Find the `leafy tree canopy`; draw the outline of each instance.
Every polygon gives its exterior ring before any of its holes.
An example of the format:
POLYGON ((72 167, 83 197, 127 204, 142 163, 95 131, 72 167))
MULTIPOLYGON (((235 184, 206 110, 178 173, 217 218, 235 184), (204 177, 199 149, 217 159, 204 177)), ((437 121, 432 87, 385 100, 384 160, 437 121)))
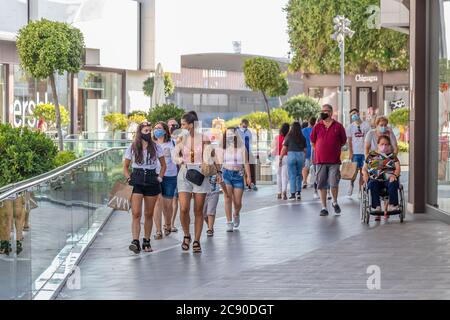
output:
POLYGON ((407 70, 409 62, 408 53, 408 36, 393 30, 370 28, 370 20, 374 13, 370 10, 370 6, 380 6, 379 0, 289 0, 285 10, 287 14, 289 40, 293 53, 291 69, 306 73, 323 74, 340 72, 340 55, 337 42, 330 38, 334 31, 333 18, 337 15, 344 15, 352 21, 350 28, 356 32, 352 38, 346 38, 345 69, 347 73, 367 73, 380 71, 407 70))
MULTIPOLYGON (((173 94, 175 88, 174 83, 169 73, 164 73, 164 77, 165 95, 167 97, 173 94)), ((153 95, 154 83, 154 76, 151 76, 144 81, 143 86, 144 93, 145 95, 150 97, 153 95)))
POLYGON ((72 73, 78 73, 82 65, 82 58, 84 51, 84 40, 83 35, 79 29, 73 27, 66 23, 50 21, 45 19, 38 21, 31 21, 19 31, 17 39, 17 47, 21 62, 21 67, 35 78, 41 79, 48 78, 56 72, 62 74, 66 71, 72 73))
POLYGON ((261 92, 266 95, 269 95, 269 92, 272 93, 278 90, 283 86, 281 78, 282 78, 281 72, 279 64, 275 61, 271 59, 260 57, 257 57, 248 59, 244 62, 244 68, 245 82, 248 87, 252 90, 261 92))
POLYGON ((308 96, 302 94, 297 96, 293 97, 286 101, 283 107, 292 118, 299 120, 307 121, 310 117, 317 117, 321 109, 321 108, 318 102, 312 98, 308 96))

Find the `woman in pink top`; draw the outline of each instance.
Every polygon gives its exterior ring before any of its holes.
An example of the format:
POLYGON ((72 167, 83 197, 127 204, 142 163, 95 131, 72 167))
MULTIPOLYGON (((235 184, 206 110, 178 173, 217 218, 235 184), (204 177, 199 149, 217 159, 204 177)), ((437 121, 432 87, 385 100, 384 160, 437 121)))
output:
POLYGON ((277 183, 278 191, 277 198, 287 200, 288 171, 287 164, 287 157, 280 157, 283 146, 284 139, 289 132, 290 126, 288 123, 284 123, 281 127, 277 136, 275 136, 272 142, 272 154, 275 158, 275 162, 274 162, 277 167, 277 183))

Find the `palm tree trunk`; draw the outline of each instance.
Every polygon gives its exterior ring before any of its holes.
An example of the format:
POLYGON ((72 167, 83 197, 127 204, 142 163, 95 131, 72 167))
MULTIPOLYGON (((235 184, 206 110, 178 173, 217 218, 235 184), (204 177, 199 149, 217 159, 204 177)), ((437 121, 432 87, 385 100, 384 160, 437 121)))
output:
POLYGON ((266 110, 268 115, 269 127, 271 131, 273 128, 271 119, 269 103, 268 104, 268 100, 265 93, 263 92, 262 92, 264 99, 266 107, 266 110))
POLYGON ((63 144, 63 140, 61 124, 61 117, 59 104, 56 87, 55 81, 54 74, 52 73, 49 78, 50 78, 51 86, 55 104, 56 122, 56 127, 58 135, 58 139, 59 151, 63 151, 64 148, 63 144))

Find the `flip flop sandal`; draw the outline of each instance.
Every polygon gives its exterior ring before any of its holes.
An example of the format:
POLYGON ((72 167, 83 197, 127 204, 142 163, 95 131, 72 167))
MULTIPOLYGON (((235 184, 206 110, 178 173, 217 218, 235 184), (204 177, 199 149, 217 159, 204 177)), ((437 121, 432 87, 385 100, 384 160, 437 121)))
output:
POLYGON ((188 251, 190 246, 191 238, 190 234, 189 236, 184 236, 182 245, 181 246, 183 251, 188 251))
POLYGON ((164 235, 166 236, 170 235, 171 231, 171 229, 166 227, 165 225, 164 227, 164 235))
POLYGON ((171 232, 178 232, 178 229, 176 227, 172 227, 171 230, 171 232))
POLYGON ((157 240, 161 240, 163 237, 163 235, 161 231, 159 231, 154 235, 154 239, 157 240))
POLYGON ((153 251, 150 244, 150 239, 145 239, 145 238, 143 239, 142 250, 145 252, 151 252, 153 251))
POLYGON ((196 253, 200 253, 202 252, 201 248, 200 243, 199 241, 194 241, 193 244, 193 252, 196 253))

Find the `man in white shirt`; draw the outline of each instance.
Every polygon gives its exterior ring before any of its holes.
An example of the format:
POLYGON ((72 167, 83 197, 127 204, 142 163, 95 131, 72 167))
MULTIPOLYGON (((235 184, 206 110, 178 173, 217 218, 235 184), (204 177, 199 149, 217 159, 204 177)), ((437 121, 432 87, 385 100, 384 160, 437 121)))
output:
MULTIPOLYGON (((359 184, 360 190, 363 183, 362 174, 362 169, 364 165, 365 159, 365 154, 364 150, 365 144, 365 137, 371 129, 371 125, 367 122, 363 122, 360 117, 359 111, 357 108, 353 108, 350 112, 351 124, 346 128, 346 134, 348 138, 349 154, 349 158, 352 162, 356 162, 360 177, 359 184)), ((347 195, 351 197, 353 192, 354 186, 354 181, 353 179, 347 195)))
POLYGON ((257 191, 256 182, 256 176, 255 165, 254 161, 250 161, 250 158, 252 154, 251 151, 252 137, 252 133, 248 127, 249 127, 249 122, 246 118, 241 121, 239 132, 247 151, 248 159, 250 166, 251 180, 252 182, 250 186, 248 186, 251 190, 257 191))

